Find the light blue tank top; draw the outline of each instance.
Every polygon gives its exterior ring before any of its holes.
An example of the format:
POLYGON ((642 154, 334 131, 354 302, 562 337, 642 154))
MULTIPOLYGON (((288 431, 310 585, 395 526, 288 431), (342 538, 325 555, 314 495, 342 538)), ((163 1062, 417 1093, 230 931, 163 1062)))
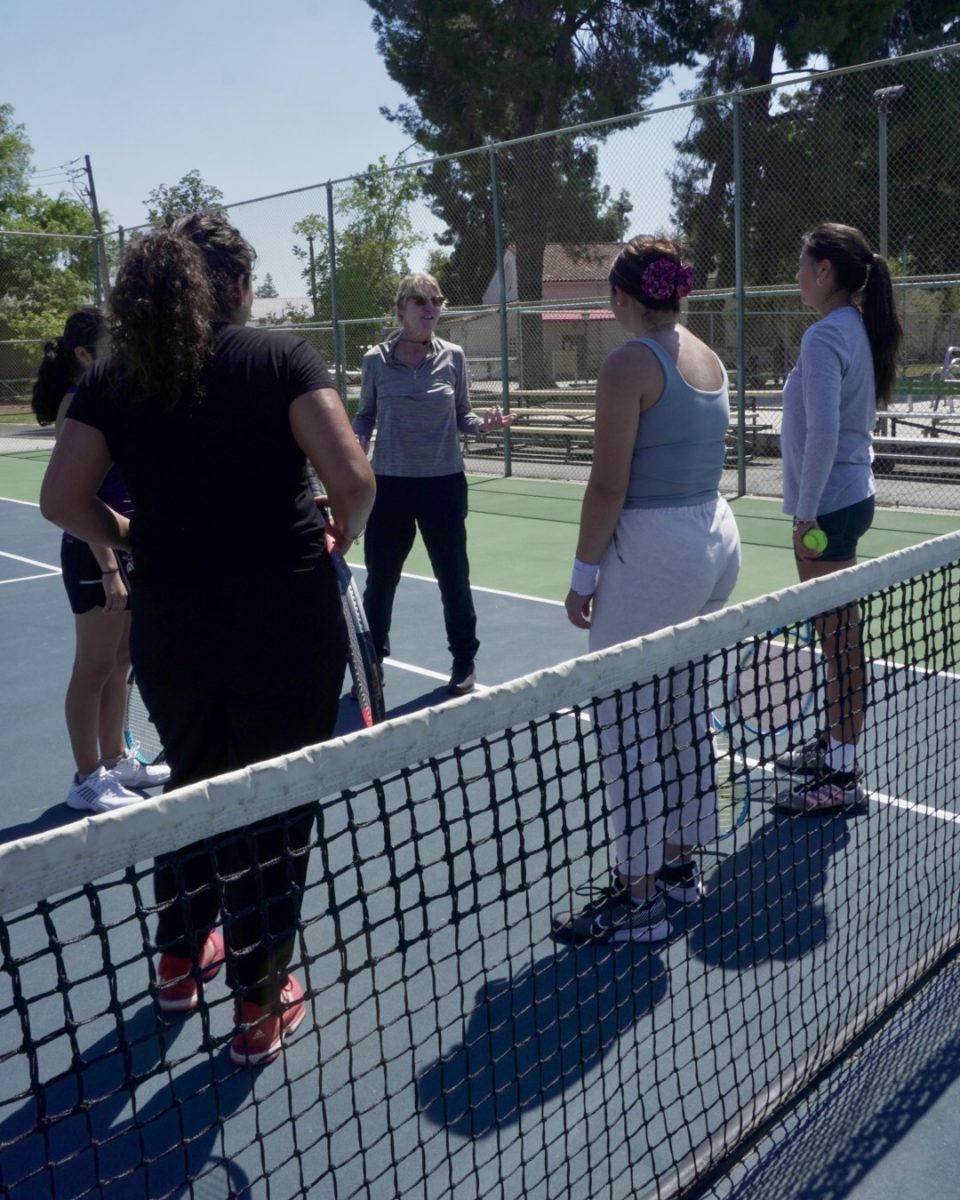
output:
POLYGON ((688 384, 669 355, 653 340, 641 337, 633 340, 650 348, 658 358, 665 376, 664 390, 656 403, 640 415, 624 509, 695 506, 717 497, 723 468, 726 436, 729 426, 728 379, 722 364, 723 380, 721 387, 713 391, 702 391, 688 384))

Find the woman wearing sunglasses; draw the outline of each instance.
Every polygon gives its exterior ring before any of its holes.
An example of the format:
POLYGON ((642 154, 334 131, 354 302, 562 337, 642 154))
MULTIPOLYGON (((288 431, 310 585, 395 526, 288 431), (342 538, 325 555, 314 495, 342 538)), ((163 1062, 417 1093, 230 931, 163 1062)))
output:
POLYGON ((372 462, 377 481, 377 498, 363 539, 367 577, 363 604, 380 661, 390 653, 389 635, 394 596, 418 527, 440 588, 448 645, 453 661, 448 690, 463 695, 475 686, 476 617, 471 594, 466 543, 467 487, 458 433, 476 434, 508 425, 512 419, 495 408, 481 418, 471 410, 465 357, 461 347, 436 337, 436 329, 445 298, 432 274, 408 274, 399 285, 396 304, 400 328, 385 341, 370 349, 363 359, 360 403, 353 430, 366 451, 376 426, 372 462))

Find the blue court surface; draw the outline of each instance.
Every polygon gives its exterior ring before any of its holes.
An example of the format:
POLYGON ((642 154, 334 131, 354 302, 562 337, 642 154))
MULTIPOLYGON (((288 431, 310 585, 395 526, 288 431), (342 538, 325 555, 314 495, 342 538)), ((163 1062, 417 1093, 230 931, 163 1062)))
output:
MULTIPOLYGON (((597 757, 573 712, 518 732, 510 747, 480 747, 331 804, 324 815, 324 854, 311 857, 301 950, 313 1000, 281 1064, 256 1072, 231 1069, 224 1050, 233 1011, 223 982, 209 985, 207 1009, 175 1024, 158 1021, 149 991, 140 878, 116 876, 94 902, 80 891, 62 908, 12 926, 10 954, 24 956, 54 927, 64 950, 23 967, 34 1038, 42 1038, 31 1078, 24 1056, 11 1056, 0 1068, 0 1142, 18 1139, 0 1162, 0 1188, 14 1200, 102 1194, 107 1196, 288 1197, 649 1197, 658 1177, 749 1104, 772 1106, 790 1058, 816 1046, 854 1020, 853 985, 879 1000, 921 945, 949 944, 958 918, 941 897, 952 895, 960 849, 960 789, 954 723, 960 678, 883 660, 874 663, 871 720, 861 757, 872 792, 869 815, 798 820, 770 809, 776 779, 751 759, 751 814, 742 828, 702 856, 709 889, 702 905, 670 907, 671 940, 656 947, 571 948, 550 939, 550 915, 606 869, 609 852, 602 820, 584 797, 599 792, 597 757), (45 1117, 71 1108, 76 1115, 45 1132, 45 1117), (96 969, 106 952, 118 968, 112 981, 96 969), (132 1074, 141 1083, 117 1095, 116 1083, 132 1074), (78 981, 66 997, 60 977, 78 981)), ((750 1144, 740 1161, 699 1193, 719 1200, 868 1199, 956 1194, 960 1160, 954 1129, 960 1098, 960 1020, 956 965, 949 966, 750 1144)), ((58 572, 59 536, 31 505, 0 502, 0 655, 3 665, 0 840, 7 841, 74 820, 62 802, 72 767, 61 713, 72 648, 72 623, 58 572)), ((477 587, 481 683, 490 686, 571 658, 587 648, 557 604, 477 587)), ((449 666, 435 584, 405 577, 398 595, 386 697, 390 716, 443 702, 449 666)), ((357 707, 344 699, 341 731, 358 727, 357 707)), ((10 979, 0 975, 0 1014, 10 1004, 10 979)), ((12 1040, 18 1026, 12 1013, 2 1027, 12 1040)))

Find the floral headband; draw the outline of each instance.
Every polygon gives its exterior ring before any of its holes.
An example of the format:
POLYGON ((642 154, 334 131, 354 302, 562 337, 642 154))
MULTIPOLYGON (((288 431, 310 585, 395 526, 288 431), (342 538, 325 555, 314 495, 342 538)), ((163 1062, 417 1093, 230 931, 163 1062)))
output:
POLYGON ((693 270, 688 264, 678 263, 665 257, 660 257, 648 264, 641 277, 641 295, 647 298, 660 301, 671 299, 675 293, 680 300, 691 292, 693 285, 693 270))

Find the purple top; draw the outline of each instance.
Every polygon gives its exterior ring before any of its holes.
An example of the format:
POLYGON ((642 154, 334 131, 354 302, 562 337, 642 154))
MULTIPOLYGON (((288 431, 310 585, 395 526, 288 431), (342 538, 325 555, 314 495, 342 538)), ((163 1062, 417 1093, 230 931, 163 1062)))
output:
MULTIPOLYGON (((128 518, 133 517, 133 505, 119 470, 115 464, 111 464, 97 492, 97 497, 115 511, 128 518)), ((72 396, 78 389, 74 386, 69 388, 66 394, 72 396)), ((74 540, 67 535, 63 535, 70 540, 74 540)))

